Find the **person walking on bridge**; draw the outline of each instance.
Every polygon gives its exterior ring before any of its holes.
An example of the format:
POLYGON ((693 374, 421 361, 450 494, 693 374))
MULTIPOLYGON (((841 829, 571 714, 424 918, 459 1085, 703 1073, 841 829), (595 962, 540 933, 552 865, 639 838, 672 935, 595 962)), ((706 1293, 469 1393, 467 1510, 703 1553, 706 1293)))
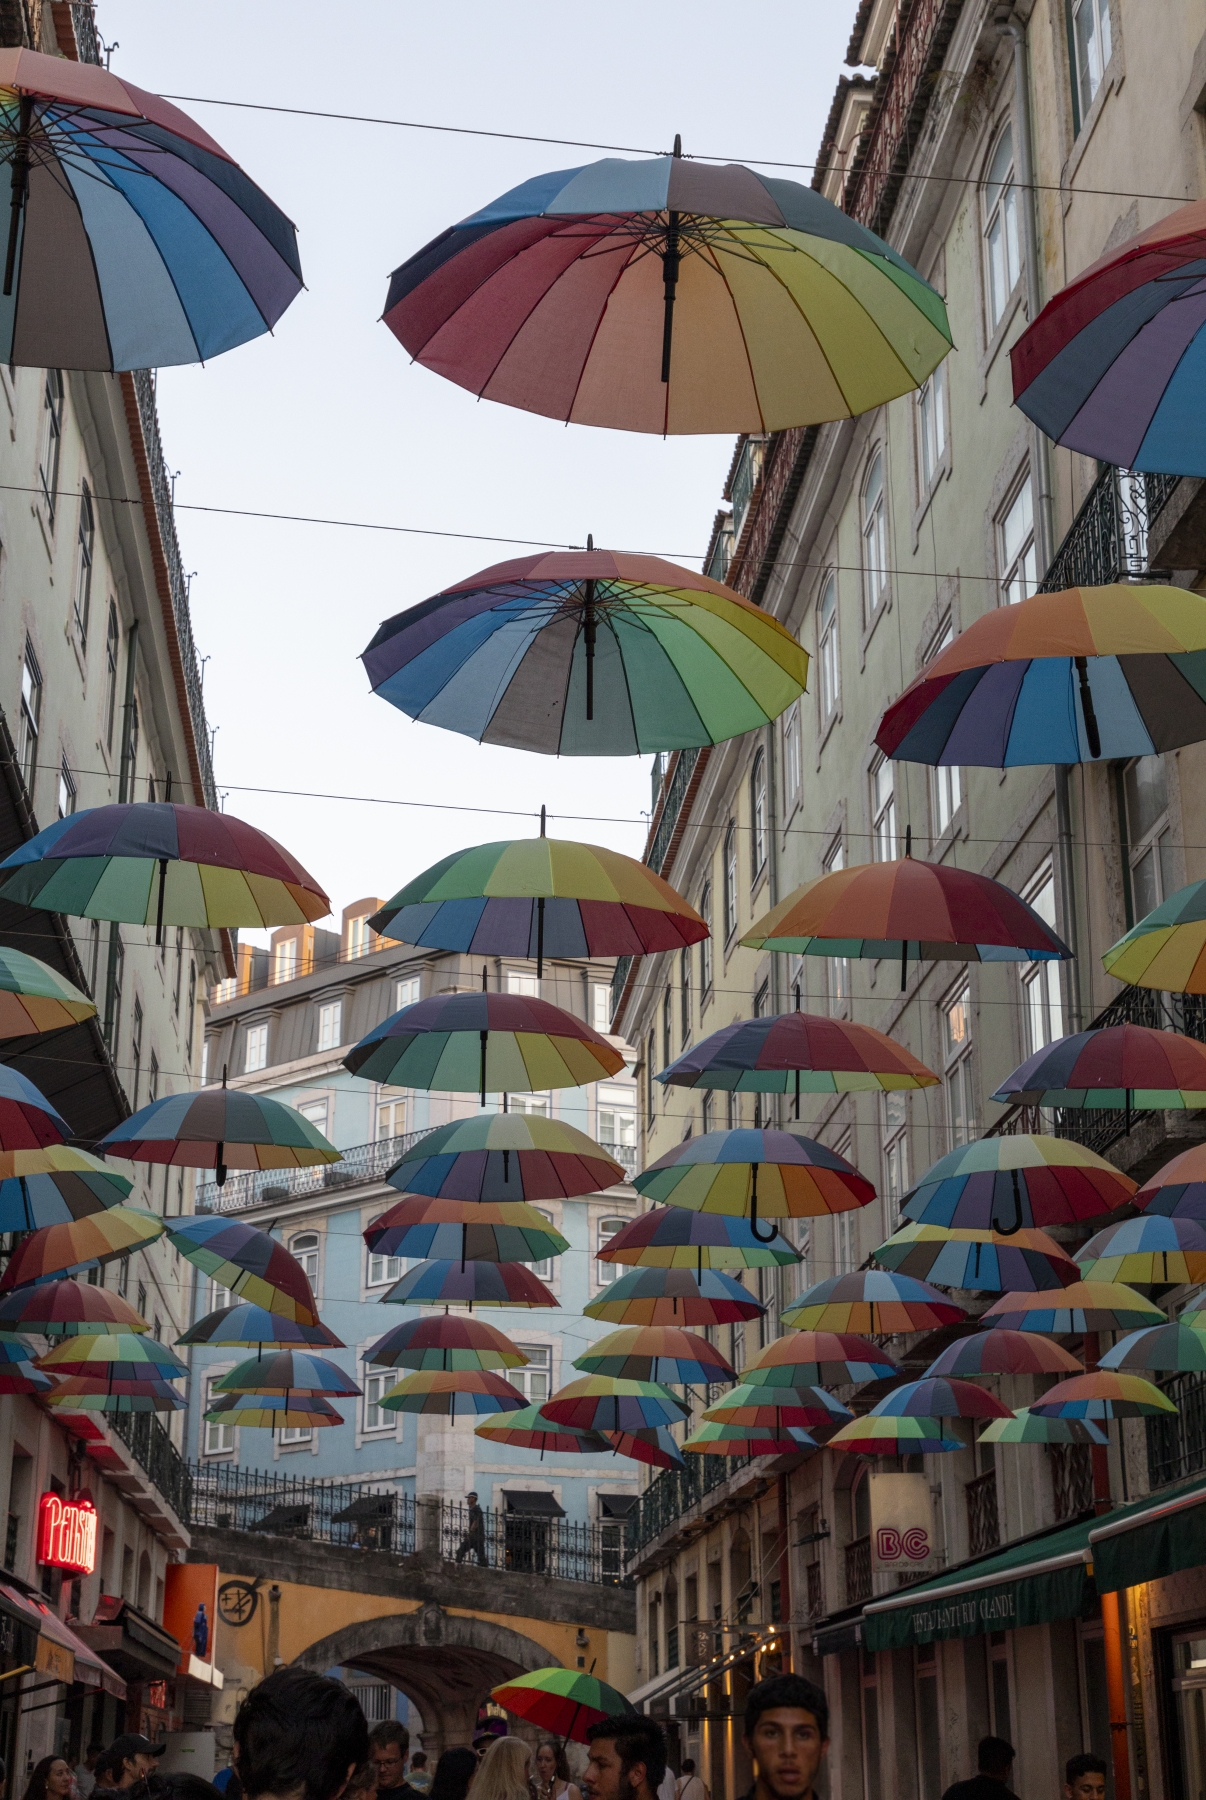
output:
POLYGON ((456 1553, 456 1560, 459 1564, 471 1552, 478 1566, 486 1564, 485 1525, 484 1513, 475 1491, 471 1491, 466 1495, 467 1517, 467 1529, 456 1553))

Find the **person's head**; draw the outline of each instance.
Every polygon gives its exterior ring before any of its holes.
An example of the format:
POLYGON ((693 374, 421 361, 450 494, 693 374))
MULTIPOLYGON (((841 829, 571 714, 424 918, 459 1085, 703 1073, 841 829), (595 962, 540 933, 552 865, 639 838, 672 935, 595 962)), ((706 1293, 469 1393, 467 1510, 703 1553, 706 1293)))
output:
POLYGON ((128 1789, 141 1779, 156 1769, 158 1758, 164 1754, 166 1744, 157 1744, 142 1734, 128 1733, 115 1738, 101 1760, 111 1773, 113 1787, 128 1789))
POLYGON ((426 1769, 427 1761, 427 1754, 419 1750, 412 1756, 410 1765, 412 1769, 419 1771, 426 1769))
POLYGON ((273 1795, 278 1800, 338 1800, 357 1768, 369 1758, 368 1730, 360 1704, 342 1683, 297 1668, 281 1668, 253 1688, 239 1708, 232 1727, 233 1747, 232 1764, 247 1800, 273 1795))
POLYGON ((467 1502, 471 1504, 476 1504, 478 1500, 478 1496, 476 1492, 471 1490, 466 1495, 467 1502))
POLYGON ((755 1767, 756 1783, 762 1794, 773 1796, 775 1800, 797 1800, 811 1791, 828 1744, 829 1709, 826 1695, 820 1687, 797 1674, 780 1674, 757 1683, 749 1692, 745 1713, 744 1740, 755 1767))
POLYGON ((987 1735, 978 1743, 977 1758, 978 1772, 1003 1782, 1007 1780, 1015 1758, 1014 1748, 1006 1739, 987 1735))
POLYGON ((1083 1753, 1073 1757, 1066 1762, 1064 1792, 1065 1800, 1105 1800, 1107 1772, 1107 1766, 1104 1759, 1091 1753, 1083 1753))
POLYGON ((569 1781, 570 1774, 564 1747, 559 1739, 550 1738, 539 1741, 533 1767, 534 1775, 542 1786, 547 1787, 554 1780, 569 1781))
POLYGON ((504 1736, 495 1739, 484 1752, 473 1785, 473 1800, 529 1800, 528 1784, 531 1761, 531 1747, 526 1741, 512 1736, 504 1736))
POLYGON ((98 1742, 88 1744, 84 1760, 85 1766, 89 1771, 94 1771, 98 1760, 103 1752, 103 1745, 98 1742))
POLYGON ((693 1775, 695 1771, 695 1763, 693 1759, 688 1758, 682 1760, 682 1773, 687 1776, 693 1775))
POLYGON ((666 1767, 665 1739, 661 1728, 656 1721, 642 1715, 633 1714, 603 1719, 588 1728, 589 1762, 580 1786, 588 1800, 651 1800, 664 1778, 666 1767))
POLYGON ((375 1725, 369 1733, 369 1749, 371 1758, 375 1766, 378 1786, 384 1790, 402 1785, 409 1746, 409 1730, 395 1720, 384 1720, 375 1725))
POLYGON ((456 1747, 443 1752, 438 1760, 427 1800, 466 1800, 469 1785, 478 1768, 478 1758, 474 1751, 466 1747, 456 1747))
POLYGON ((25 1800, 65 1800, 71 1789, 72 1772, 66 1761, 61 1756, 50 1755, 42 1759, 33 1769, 25 1794, 25 1800))

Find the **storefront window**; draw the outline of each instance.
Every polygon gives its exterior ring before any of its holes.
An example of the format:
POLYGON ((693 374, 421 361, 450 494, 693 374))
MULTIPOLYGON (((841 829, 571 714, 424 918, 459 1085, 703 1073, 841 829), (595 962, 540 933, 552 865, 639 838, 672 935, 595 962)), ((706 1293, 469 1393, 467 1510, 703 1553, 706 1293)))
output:
POLYGON ((1173 1640, 1173 1689, 1177 1744, 1181 1766, 1180 1792, 1195 1799, 1206 1790, 1206 1634, 1173 1640))

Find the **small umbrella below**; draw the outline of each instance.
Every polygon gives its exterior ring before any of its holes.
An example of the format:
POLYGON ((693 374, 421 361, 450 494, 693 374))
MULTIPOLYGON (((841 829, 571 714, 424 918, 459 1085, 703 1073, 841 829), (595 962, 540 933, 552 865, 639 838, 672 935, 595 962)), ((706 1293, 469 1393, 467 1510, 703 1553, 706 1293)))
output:
POLYGON ((43 1227, 28 1234, 18 1244, 0 1278, 0 1290, 9 1290, 44 1281, 90 1264, 105 1264, 148 1245, 164 1233, 164 1223, 155 1215, 145 1210, 118 1204, 98 1213, 64 1224, 43 1227))
POLYGON ((204 1344, 261 1349, 266 1346, 326 1348, 343 1348, 343 1343, 324 1323, 305 1324, 251 1303, 240 1302, 211 1312, 200 1319, 176 1340, 178 1345, 204 1344))
POLYGON ((1081 1280, 1058 1292, 1007 1293, 980 1316, 985 1328, 998 1326, 1013 1330, 1059 1335, 1131 1329, 1168 1322, 1165 1313, 1129 1287, 1119 1283, 1081 1280))
POLYGON ((1037 1291, 1064 1288, 1079 1279, 1078 1267, 1047 1234, 1035 1228, 1022 1228, 1008 1235, 988 1230, 952 1228, 910 1221, 871 1254, 884 1267, 943 1286, 974 1291, 1037 1291))
POLYGON ((748 1220, 672 1205, 653 1207, 628 1221, 597 1252, 597 1261, 645 1267, 688 1268, 696 1270, 783 1266, 800 1261, 800 1254, 778 1230, 768 1240, 756 1234, 748 1220))
POLYGON ((381 1303, 396 1305, 435 1305, 502 1306, 522 1308, 557 1308, 560 1304, 551 1291, 522 1263, 461 1262, 441 1259, 419 1264, 401 1277, 381 1298, 381 1303))
POLYGON ((976 1418, 1001 1418, 1011 1416, 1011 1410, 990 1392, 968 1381, 947 1377, 923 1377, 892 1390, 871 1409, 871 1417, 976 1418))
POLYGON ((232 1426, 272 1430, 326 1428, 342 1425, 344 1417, 328 1401, 317 1395, 262 1395, 241 1393, 221 1395, 204 1415, 206 1420, 232 1426))
POLYGON ((98 1010, 91 999, 45 963, 9 946, 0 946, 0 1039, 55 1031, 94 1016, 98 1010))
POLYGON ((736 1021, 694 1045, 655 1077, 660 1083, 691 1088, 768 1093, 801 1094, 872 1091, 906 1091, 939 1085, 939 1077, 885 1034, 867 1025, 799 1012, 736 1021))
POLYGON ((19 1328, 50 1337, 89 1335, 102 1331, 149 1333, 150 1326, 123 1297, 108 1288, 62 1279, 19 1289, 0 1297, 0 1330, 19 1328))
POLYGON ((923 1281, 888 1271, 868 1270, 832 1277, 813 1286, 781 1313, 781 1323, 792 1328, 890 1335, 927 1330, 965 1318, 965 1310, 923 1281))
POLYGON ((1121 1282, 1140 1287, 1177 1286, 1206 1280, 1206 1225, 1190 1218, 1176 1218, 1148 1212, 1139 1217, 1114 1224, 1093 1235, 1075 1254, 1083 1279, 1121 1282))
POLYGON ((987 1230, 1010 1234, 1022 1227, 1046 1228, 1053 1224, 1080 1222, 1123 1204, 1135 1195, 1135 1183, 1103 1158, 1072 1140, 1040 1134, 1012 1134, 978 1140, 952 1151, 931 1166, 904 1198, 900 1212, 907 1218, 930 1225, 987 1230))
POLYGON ((187 1365, 168 1348, 147 1334, 103 1332, 92 1335, 79 1335, 63 1339, 37 1359, 39 1367, 60 1375, 73 1374, 128 1380, 173 1378, 188 1374, 187 1365))
POLYGON ((0 1232, 23 1232, 84 1218, 125 1201, 135 1184, 94 1154, 67 1144, 50 1144, 38 1149, 0 1151, 0 1232))
POLYGON ((483 1368, 497 1370, 527 1365, 529 1358, 496 1328, 483 1320, 446 1314, 403 1320, 362 1354, 365 1366, 416 1369, 439 1369, 447 1371, 483 1368))
POLYGON ((1051 1340, 1036 1333, 997 1328, 975 1333, 957 1340, 946 1348, 925 1371, 923 1378, 948 1377, 968 1378, 999 1374, 1062 1374, 1083 1372, 1082 1364, 1069 1352, 1051 1340))
MULTIPOLYGON (((1175 892, 1141 919, 1101 957, 1105 970, 1117 979, 1131 985, 1161 991, 1200 995, 1206 992, 1206 881, 1198 880, 1175 892)), ((1146 592, 1146 586, 1135 591, 1146 592)))
POLYGON ((241 1298, 311 1326, 318 1322, 318 1311, 309 1281, 297 1259, 268 1233, 226 1214, 177 1216, 164 1224, 170 1241, 179 1252, 214 1281, 241 1298))
POLYGON ((684 1454, 705 1454, 738 1457, 781 1456, 818 1448, 817 1442, 804 1428, 784 1426, 774 1434, 762 1428, 746 1427, 705 1420, 681 1446, 684 1454))
POLYGON ((593 1375, 586 1375, 566 1384, 543 1403, 544 1414, 556 1422, 599 1431, 638 1431, 679 1422, 689 1414, 689 1408, 659 1383, 593 1375))
POLYGON ((603 1719, 629 1715, 638 1717, 637 1710, 623 1694, 587 1672, 552 1667, 516 1676, 491 1690, 491 1699, 515 1716, 539 1729, 573 1741, 585 1743, 587 1728, 603 1719))
POLYGON ((857 1384, 896 1377, 900 1369, 882 1347, 854 1333, 815 1330, 790 1332, 772 1341, 745 1364, 740 1377, 745 1386, 772 1387, 801 1385, 826 1387, 839 1383, 857 1384))
POLYGON ((706 1385, 737 1380, 736 1371, 707 1339, 682 1328, 626 1326, 592 1343, 584 1353, 574 1359, 573 1366, 588 1373, 678 1385, 706 1385))
POLYGON ((430 1198, 422 1195, 408 1195, 368 1225, 362 1234, 371 1252, 382 1256, 492 1262, 537 1262, 559 1255, 569 1248, 569 1241, 553 1228, 548 1218, 523 1200, 501 1203, 430 1198))
POLYGON ((848 1453, 871 1455, 897 1455, 950 1453, 966 1448, 961 1440, 944 1435, 941 1421, 931 1417, 880 1415, 873 1412, 851 1422, 828 1440, 828 1447, 848 1453))
POLYGON ((299 1350, 283 1349, 270 1354, 247 1359, 212 1383, 211 1392, 348 1397, 360 1396, 363 1390, 330 1360, 299 1350))
POLYGON ((767 1128, 738 1128, 711 1132, 683 1140, 632 1179, 638 1192, 657 1203, 748 1219, 755 1236, 769 1242, 776 1232, 758 1232, 758 1218, 815 1217, 862 1208, 875 1198, 875 1188, 843 1155, 798 1132, 767 1128))
POLYGON ((747 1320, 762 1316, 766 1309, 741 1283, 721 1270, 704 1269, 701 1273, 679 1268, 635 1268, 604 1289, 582 1309, 586 1316, 622 1324, 642 1325, 703 1326, 747 1320))
POLYGON ((782 1426, 821 1427, 845 1422, 853 1417, 851 1410, 821 1387, 770 1387, 741 1384, 706 1409, 703 1415, 705 1421, 754 1427, 766 1430, 768 1435, 776 1436, 782 1426))
POLYGON ((992 1420, 979 1435, 980 1443, 1027 1443, 1108 1445, 1109 1439, 1100 1427, 1087 1418, 1042 1417, 1024 1407, 1015 1410, 1010 1418, 992 1420))
POLYGON ((1177 1033, 1131 1024, 1091 1029, 1060 1038, 1035 1053, 1007 1078, 990 1098, 1004 1104, 1060 1108, 1192 1110, 1206 1107, 1206 1044, 1177 1033))
POLYGON ((639 1431, 627 1432, 606 1431, 602 1435, 617 1454, 653 1467, 668 1468, 685 1466, 685 1460, 669 1428, 664 1425, 639 1431))
POLYGON ((1100 1369, 1067 1379, 1030 1404, 1031 1413, 1040 1417, 1091 1419, 1097 1421, 1177 1414, 1179 1408, 1153 1384, 1139 1376, 1100 1369))
POLYGON ((423 1370, 411 1371, 384 1394, 378 1404, 383 1410, 456 1417, 503 1411, 519 1411, 525 1407, 524 1397, 510 1381, 489 1369, 455 1371, 423 1370))
POLYGON ((559 1454, 590 1454, 607 1452, 612 1447, 605 1437, 595 1432, 579 1430, 547 1419, 539 1405, 530 1405, 486 1420, 475 1427, 475 1435, 486 1440, 537 1450, 543 1455, 546 1451, 559 1454))
POLYGON ((423 1135, 406 1152, 386 1177, 389 1185, 409 1195, 429 1195, 452 1201, 503 1203, 568 1198, 604 1189, 626 1179, 623 1168, 584 1132, 561 1120, 512 1111, 452 1121, 423 1135))
POLYGON ((1099 1359, 1100 1369, 1131 1373, 1148 1370, 1166 1373, 1195 1371, 1206 1371, 1206 1332, 1179 1322, 1133 1332, 1120 1339, 1099 1359))
POLYGON ((182 1410, 187 1403, 175 1387, 162 1380, 109 1378, 102 1376, 69 1375, 59 1381, 52 1394, 46 1396, 46 1404, 70 1410, 122 1413, 182 1410))

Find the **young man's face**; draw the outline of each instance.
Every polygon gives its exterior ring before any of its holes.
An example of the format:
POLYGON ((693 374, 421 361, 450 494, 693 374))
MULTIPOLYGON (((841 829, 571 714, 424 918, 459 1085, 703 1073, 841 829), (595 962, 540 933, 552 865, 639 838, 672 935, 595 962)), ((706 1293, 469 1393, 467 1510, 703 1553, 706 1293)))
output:
POLYGON ((1105 1775, 1097 1772, 1086 1772, 1077 1777, 1076 1781, 1070 1784, 1065 1782, 1063 1791, 1066 1800, 1105 1800, 1106 1780, 1105 1775))
POLYGON ((822 1736, 814 1714, 801 1708, 783 1707, 762 1712, 751 1736, 744 1739, 754 1762, 758 1786, 775 1800, 801 1800, 812 1788, 828 1743, 822 1736))
POLYGON ((625 1776, 615 1740, 600 1737, 591 1743, 588 1766, 581 1784, 586 1800, 628 1800, 639 1793, 646 1783, 646 1768, 644 1763, 636 1762, 625 1776))
POLYGON ((404 1763, 404 1757, 400 1746, 396 1741, 385 1744, 371 1746, 371 1758, 376 1768, 378 1784, 380 1788, 389 1788, 401 1785, 404 1763))

